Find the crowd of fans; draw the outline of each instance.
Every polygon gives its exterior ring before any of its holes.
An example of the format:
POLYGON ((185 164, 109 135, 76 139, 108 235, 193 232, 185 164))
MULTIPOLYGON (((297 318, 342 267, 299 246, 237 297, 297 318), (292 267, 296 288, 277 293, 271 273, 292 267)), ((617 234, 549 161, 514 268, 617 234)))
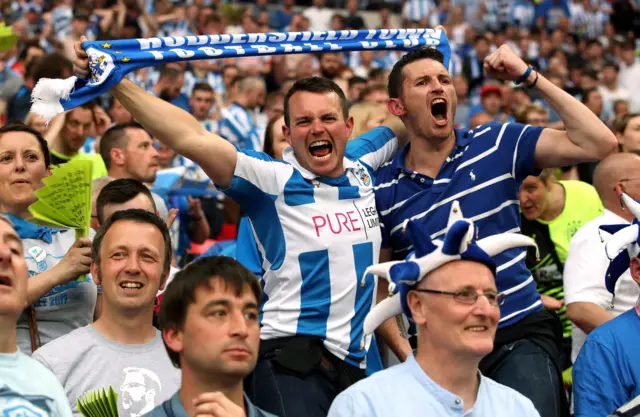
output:
MULTIPOLYGON (((547 316, 525 317, 526 327, 504 324, 493 347, 467 366, 526 395, 528 401, 494 387, 471 401, 444 377, 421 382, 452 411, 474 401, 481 416, 496 412, 484 402, 514 402, 510 413, 549 416, 575 416, 639 415, 640 361, 632 348, 640 330, 628 314, 640 314, 640 265, 628 262, 611 288, 605 280, 612 272, 605 248, 608 235, 600 226, 633 223, 639 215, 621 203, 621 194, 640 201, 640 44, 640 0, 256 0, 250 4, 221 0, 0 0, 1 20, 15 31, 19 43, 0 54, 0 205, 0 334, 15 332, 14 341, 1 336, 0 351, 0 411, 25 398, 47 416, 78 416, 77 398, 89 390, 111 385, 118 391, 120 416, 214 416, 288 414, 317 402, 318 408, 303 415, 379 415, 363 397, 341 395, 330 412, 331 401, 355 382, 399 362, 415 373, 411 349, 429 350, 444 364, 457 360, 425 341, 449 337, 452 327, 431 328, 419 301, 412 300, 411 336, 386 322, 367 346, 347 346, 344 357, 301 337, 285 345, 259 339, 263 318, 275 335, 273 303, 305 303, 282 295, 264 276, 275 266, 249 205, 277 199, 276 188, 288 171, 263 179, 258 168, 241 179, 256 190, 255 200, 244 199, 235 178, 256 150, 266 153, 269 161, 295 161, 286 132, 291 130, 290 112, 306 103, 293 101, 292 91, 325 93, 333 87, 298 82, 313 77, 332 81, 342 90, 353 126, 346 139, 355 143, 375 131, 383 141, 383 127, 405 110, 391 104, 403 92, 389 75, 405 52, 387 50, 214 59, 143 68, 127 76, 134 85, 192 115, 205 132, 219 135, 239 149, 237 173, 212 178, 222 189, 187 195, 154 186, 159 172, 178 167, 207 174, 211 171, 148 125, 150 119, 134 115, 128 94, 109 94, 55 117, 50 123, 30 111, 32 89, 42 78, 67 78, 73 75, 78 41, 231 33, 380 29, 444 26, 452 49, 446 80, 455 94, 454 126, 463 136, 500 135, 475 156, 480 160, 500 148, 493 165, 486 159, 467 174, 475 183, 491 182, 499 164, 509 164, 520 189, 502 205, 519 218, 500 218, 495 233, 519 232, 534 239, 538 247, 497 267, 495 275, 524 259, 538 291, 547 316), (28 208, 52 167, 79 159, 93 161, 92 234, 76 241, 73 231, 56 230, 31 223, 28 208), (536 172, 519 154, 542 131, 581 133, 567 119, 571 110, 536 84, 539 75, 583 104, 617 142, 616 151, 600 153, 596 162, 581 162, 592 156, 541 159, 535 149, 536 172), (497 77, 485 60, 510 50, 531 68, 536 80, 497 77), (24 357, 12 356, 12 343, 53 372, 64 388, 61 392, 48 374, 24 357), (2 299, 7 287, 22 290, 26 307, 2 299), (627 320, 623 332, 608 323, 619 316, 627 320), (505 350, 519 351, 519 361, 507 363, 505 350), (295 356, 303 350, 311 356, 312 367, 295 356), (297 386, 321 386, 298 397, 297 386), (536 381, 536 370, 552 374, 547 381, 536 381), (200 387, 220 387, 217 393, 201 393, 200 387), (500 139, 512 135, 514 149, 500 139)), ((399 188, 403 178, 436 185, 444 172, 454 176, 453 155, 437 166, 390 163, 359 152, 369 169, 385 171, 375 178, 377 208, 383 228, 383 261, 402 259, 420 246, 405 236, 391 236, 408 217, 424 217, 434 200, 415 200, 401 216, 397 209, 419 193, 420 188, 399 188)), ((314 183, 307 195, 283 194, 289 205, 302 205, 326 184, 318 183, 305 165, 298 181, 314 183)), ((444 214, 434 209, 430 232, 442 237, 444 214)), ((412 126, 404 114, 405 128, 393 129, 399 138, 422 126, 417 118, 412 126)), ((454 311, 442 303, 433 318, 444 323, 454 311)), ((313 273, 338 274, 328 262, 313 273)), ((447 273, 482 275, 482 271, 460 268, 447 273)), ((291 274, 305 274, 303 260, 297 261, 291 274)), ((213 165, 230 151, 207 155, 213 165)), ((502 308, 503 320, 523 312, 502 308)), ((483 313, 494 329, 502 319, 483 313)), ((499 306, 485 290, 486 308, 499 306)), ((406 399, 420 404, 420 391, 415 391, 406 399)), ((382 301, 387 288, 379 287, 377 297, 382 301)), ((377 399, 394 393, 379 391, 377 399)))

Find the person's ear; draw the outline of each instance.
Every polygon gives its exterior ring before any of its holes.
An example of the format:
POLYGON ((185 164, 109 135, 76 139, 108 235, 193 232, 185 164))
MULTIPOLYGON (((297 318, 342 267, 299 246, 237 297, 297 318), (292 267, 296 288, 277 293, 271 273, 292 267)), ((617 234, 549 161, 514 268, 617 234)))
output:
POLYGON ((119 148, 112 148, 110 152, 111 165, 124 165, 125 163, 125 157, 124 150, 119 148))
POLYGON ((415 291, 409 291, 407 295, 407 303, 410 310, 414 322, 418 325, 422 325, 426 324, 426 314, 423 296, 421 298, 419 293, 415 291))
POLYGON ((178 354, 182 352, 184 348, 183 343, 183 332, 179 330, 174 326, 170 326, 163 329, 162 334, 163 339, 167 347, 172 351, 178 354))
POLYGON ((93 280, 96 285, 101 285, 101 281, 98 264, 94 261, 92 261, 91 264, 90 269, 91 275, 93 280))
POLYGON ((401 99, 395 98, 390 98, 387 104, 387 105, 389 112, 395 116, 400 117, 404 116, 406 113, 406 111, 402 102, 401 99))
POLYGON ((353 117, 349 116, 346 121, 345 123, 347 132, 347 138, 350 138, 352 132, 354 127, 354 121, 353 117))
POLYGON ((636 257, 632 258, 630 264, 630 273, 632 278, 636 283, 640 285, 640 258, 636 256, 636 257))
POLYGON ((286 140, 289 145, 292 145, 291 138, 291 129, 285 124, 283 124, 282 129, 283 134, 286 140))

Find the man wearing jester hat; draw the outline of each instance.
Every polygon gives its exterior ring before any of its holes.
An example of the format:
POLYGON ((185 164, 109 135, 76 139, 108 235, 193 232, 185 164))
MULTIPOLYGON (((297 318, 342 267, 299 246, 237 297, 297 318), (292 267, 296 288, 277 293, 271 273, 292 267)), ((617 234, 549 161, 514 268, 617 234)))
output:
MULTIPOLYGON (((445 416, 469 414, 494 417, 507 416, 531 417, 539 415, 531 401, 516 391, 484 377, 478 370, 480 360, 493 350, 493 343, 500 315, 499 307, 507 296, 497 292, 495 281, 496 265, 491 257, 511 248, 536 245, 532 239, 517 233, 498 234, 476 241, 477 231, 472 221, 464 219, 458 203, 454 202, 451 209, 448 229, 442 240, 430 240, 429 233, 414 222, 407 222, 405 231, 415 246, 415 253, 405 261, 388 262, 370 267, 366 271, 389 281, 389 289, 396 294, 375 306, 365 320, 365 332, 369 334, 388 319, 403 313, 416 325, 418 345, 415 355, 410 355, 404 363, 373 375, 349 388, 335 399, 328 417, 421 415, 445 416)), ((362 280, 373 279, 365 274, 362 280)))
MULTIPOLYGON (((573 368, 575 417, 597 417, 607 415, 640 394, 640 356, 637 351, 640 344, 640 301, 634 308, 603 324, 590 333, 578 356, 573 368)), ((616 281, 629 268, 632 279, 640 285, 640 204, 626 194, 622 194, 622 199, 627 209, 634 215, 635 219, 632 224, 601 226, 602 230, 613 234, 606 243, 605 251, 611 261, 605 277, 606 288, 615 296, 616 281)))

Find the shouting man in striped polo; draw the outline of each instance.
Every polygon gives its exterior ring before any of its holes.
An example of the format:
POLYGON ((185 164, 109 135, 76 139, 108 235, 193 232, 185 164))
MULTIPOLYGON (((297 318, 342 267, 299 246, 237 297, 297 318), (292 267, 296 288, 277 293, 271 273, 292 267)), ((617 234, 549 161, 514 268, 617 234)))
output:
MULTIPOLYGON (((520 223, 518 191, 521 181, 529 175, 537 175, 543 168, 564 166, 603 158, 615 148, 616 139, 606 126, 586 107, 530 67, 505 45, 487 57, 483 63, 488 76, 535 88, 561 117, 567 131, 509 123, 482 125, 471 131, 454 130, 453 124, 457 103, 456 93, 441 54, 436 50, 424 48, 411 51, 395 64, 389 78, 389 110, 401 118, 408 130, 410 143, 388 164, 377 172, 376 201, 382 225, 382 262, 403 258, 412 251, 412 244, 402 229, 407 218, 421 223, 430 230, 432 240, 445 234, 451 202, 458 200, 464 213, 477 224, 480 238, 500 233, 518 231, 520 223)), ((494 351, 482 361, 480 368, 484 375, 515 389, 531 399, 541 415, 551 417, 569 415, 558 365, 557 341, 562 337, 562 328, 557 316, 544 309, 534 281, 525 264, 526 251, 513 248, 495 257, 497 271, 496 282, 498 291, 508 296, 503 306, 494 351)), ((395 320, 389 320, 379 330, 379 334, 403 361, 410 352, 410 343, 400 335, 395 320)), ((379 300, 387 296, 386 284, 382 281, 378 287, 379 300)))

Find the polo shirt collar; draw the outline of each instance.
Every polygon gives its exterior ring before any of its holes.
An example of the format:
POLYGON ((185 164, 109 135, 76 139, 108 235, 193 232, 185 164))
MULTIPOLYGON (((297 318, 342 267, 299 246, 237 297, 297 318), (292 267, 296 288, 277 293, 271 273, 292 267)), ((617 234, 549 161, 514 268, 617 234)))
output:
MULTIPOLYGON (((419 384, 437 400, 442 405, 446 407, 455 407, 461 410, 463 409, 464 405, 461 398, 455 394, 447 390, 431 379, 427 373, 422 369, 413 355, 410 355, 405 362, 404 365, 419 384)), ((479 380, 479 385, 474 408, 478 405, 479 401, 486 395, 485 378, 478 369, 477 373, 479 380)))
MULTIPOLYGON (((303 178, 307 180, 313 180, 324 177, 315 174, 302 166, 298 161, 296 157, 292 146, 289 146, 284 150, 283 155, 283 160, 292 165, 295 169, 299 171, 303 178)), ((355 169, 359 168, 357 162, 350 159, 346 157, 343 157, 343 165, 345 172, 349 169, 355 169)))
MULTIPOLYGON (((414 172, 406 168, 406 156, 409 151, 410 147, 410 142, 406 145, 405 145, 401 151, 397 153, 391 163, 392 169, 395 171, 399 171, 412 174, 414 172)), ((449 156, 450 159, 465 148, 469 143, 471 139, 469 132, 461 129, 454 129, 456 140, 456 145, 449 156)))

